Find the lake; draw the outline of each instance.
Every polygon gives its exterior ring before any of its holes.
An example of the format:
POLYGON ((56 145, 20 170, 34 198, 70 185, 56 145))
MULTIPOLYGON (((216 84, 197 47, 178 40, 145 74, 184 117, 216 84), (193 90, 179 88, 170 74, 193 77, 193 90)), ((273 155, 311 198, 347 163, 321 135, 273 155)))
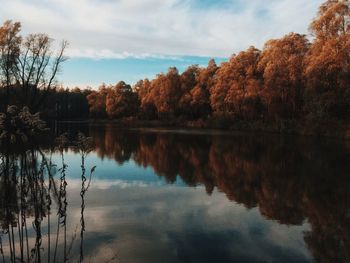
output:
POLYGON ((92 138, 94 148, 83 150, 69 146, 58 148, 49 144, 35 150, 8 154, 7 158, 1 155, 2 164, 0 182, 1 257, 4 262, 18 261, 33 262, 203 262, 350 262, 350 144, 343 141, 323 138, 284 136, 271 134, 241 133, 214 131, 147 129, 121 129, 111 125, 89 125, 66 124, 56 129, 56 133, 67 132, 74 138, 79 131, 92 138))

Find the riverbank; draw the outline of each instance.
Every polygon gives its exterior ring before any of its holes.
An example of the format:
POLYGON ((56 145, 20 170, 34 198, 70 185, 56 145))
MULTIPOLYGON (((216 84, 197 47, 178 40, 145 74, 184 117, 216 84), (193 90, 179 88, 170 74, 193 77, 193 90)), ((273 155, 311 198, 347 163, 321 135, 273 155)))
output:
POLYGON ((268 122, 262 121, 244 122, 242 121, 228 122, 224 120, 211 120, 205 121, 201 120, 195 121, 186 121, 186 122, 177 120, 167 121, 153 120, 151 121, 132 119, 108 120, 110 119, 99 120, 89 119, 86 120, 59 121, 62 123, 75 123, 96 125, 105 124, 111 124, 125 128, 172 128, 191 129, 210 130, 214 129, 228 131, 226 130, 245 132, 259 132, 285 134, 324 137, 329 137, 350 140, 350 123, 345 121, 289 121, 268 122))

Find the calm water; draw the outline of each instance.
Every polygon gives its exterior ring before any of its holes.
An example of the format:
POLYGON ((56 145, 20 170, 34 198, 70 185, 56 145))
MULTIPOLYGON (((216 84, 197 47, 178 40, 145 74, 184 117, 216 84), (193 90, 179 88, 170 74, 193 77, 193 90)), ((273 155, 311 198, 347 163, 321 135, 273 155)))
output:
POLYGON ((350 146, 342 141, 301 137, 253 134, 244 135, 219 132, 199 132, 155 130, 123 130, 108 126, 69 126, 61 128, 74 136, 78 129, 93 138, 94 149, 85 156, 83 166, 86 170, 82 181, 82 152, 70 147, 65 148, 62 156, 59 150, 45 146, 38 152, 17 153, 15 158, 17 179, 8 182, 3 174, 0 178, 1 203, 0 212, 2 261, 51 262, 203 262, 350 262, 350 146), (39 183, 18 176, 24 170, 32 175, 39 174, 39 183), (26 170, 20 168, 35 161, 35 165, 26 170), (92 172, 90 182, 90 171, 96 165, 96 169, 92 172))

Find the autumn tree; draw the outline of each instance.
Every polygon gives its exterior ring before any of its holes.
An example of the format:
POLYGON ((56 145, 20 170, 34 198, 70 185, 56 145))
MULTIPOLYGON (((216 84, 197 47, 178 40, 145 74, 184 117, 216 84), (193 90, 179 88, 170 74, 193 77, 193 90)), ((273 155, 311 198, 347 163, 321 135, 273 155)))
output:
POLYGON ((314 34, 315 39, 306 58, 305 77, 307 81, 308 109, 313 117, 323 118, 327 117, 342 118, 348 118, 350 115, 350 18, 350 2, 347 0, 327 0, 319 9, 318 17, 311 23, 310 30, 314 34))
POLYGON ((194 65, 190 66, 181 74, 180 79, 181 84, 180 93, 180 97, 177 109, 177 115, 192 119, 194 116, 193 117, 192 104, 192 96, 191 92, 195 87, 197 85, 199 72, 200 72, 198 65, 194 65))
POLYGON ((210 97, 212 109, 216 115, 222 115, 241 118, 257 118, 261 112, 262 108, 259 98, 259 93, 262 88, 262 82, 260 74, 257 68, 260 56, 260 51, 252 46, 246 51, 242 51, 237 55, 233 55, 229 61, 230 62, 223 63, 216 73, 215 79, 215 83, 211 90, 211 97, 210 97))
POLYGON ((310 28, 313 34, 314 34, 318 41, 325 40, 342 37, 350 32, 350 27, 349 15, 350 11, 350 4, 349 0, 328 0, 320 6, 317 18, 312 21, 310 28))
POLYGON ((271 40, 266 43, 259 62, 258 68, 262 72, 264 81, 264 88, 263 99, 267 106, 268 112, 270 116, 274 116, 280 118, 294 118, 299 117, 302 111, 304 86, 303 71, 304 58, 309 49, 309 42, 305 35, 291 33, 282 38, 271 40))
POLYGON ((151 83, 149 98, 150 101, 153 101, 157 109, 158 114, 160 118, 174 118, 179 101, 181 97, 181 82, 179 73, 176 68, 169 68, 167 74, 159 74, 151 83))
POLYGON ((96 118, 104 118, 107 116, 106 107, 106 99, 108 91, 107 85, 103 84, 97 89, 99 90, 95 91, 92 91, 88 96, 87 94, 87 99, 89 106, 90 112, 90 116, 96 118))
POLYGON ((108 90, 106 98, 106 109, 107 115, 111 118, 120 118, 133 116, 137 115, 139 105, 139 101, 137 93, 132 90, 131 86, 122 81, 116 85, 108 90))
POLYGON ((151 83, 148 79, 144 79, 137 82, 135 86, 135 91, 137 92, 140 102, 140 110, 139 115, 140 113, 140 118, 149 120, 156 119, 158 116, 157 111, 151 91, 151 83))
POLYGON ((130 91, 130 87, 124 83, 122 88, 108 88, 106 92, 91 92, 88 97, 91 108, 91 113, 105 111, 112 117, 130 116, 136 112, 133 107, 136 99, 125 99, 136 93, 140 102, 140 112, 138 116, 143 119, 180 119, 186 120, 205 119, 210 115, 214 118, 249 121, 263 119, 268 121, 291 120, 298 120, 307 117, 342 119, 350 118, 350 0, 328 0, 320 7, 318 16, 312 23, 310 27, 315 39, 311 42, 305 35, 291 33, 279 39, 274 39, 267 42, 262 51, 252 47, 233 56, 227 62, 223 63, 218 67, 212 59, 206 68, 201 68, 197 65, 189 66, 182 74, 175 68, 170 68, 167 73, 158 74, 155 79, 151 80, 146 79, 138 82, 134 87, 134 91, 130 91), (130 107, 132 113, 126 113, 126 107, 130 107), (125 89, 129 91, 124 93, 119 90, 125 89))
POLYGON ((210 90, 214 83, 214 77, 216 72, 218 68, 214 60, 211 59, 208 64, 207 68, 200 68, 198 73, 196 86, 190 91, 191 97, 191 104, 192 116, 195 118, 206 118, 210 115, 212 111, 210 103, 210 90))

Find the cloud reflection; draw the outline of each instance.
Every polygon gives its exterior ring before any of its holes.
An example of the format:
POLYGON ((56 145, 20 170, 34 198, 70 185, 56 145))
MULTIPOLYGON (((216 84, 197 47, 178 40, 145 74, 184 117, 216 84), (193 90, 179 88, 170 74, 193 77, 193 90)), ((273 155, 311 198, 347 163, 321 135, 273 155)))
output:
POLYGON ((88 197, 89 206, 85 215, 86 221, 92 231, 86 238, 86 242, 96 249, 89 251, 101 263, 106 257, 105 251, 118 251, 118 257, 124 262, 149 262, 164 262, 164 257, 169 262, 239 262, 310 262, 310 256, 304 246, 302 232, 308 230, 308 225, 289 227, 276 224, 263 218, 257 209, 250 210, 228 201, 222 193, 216 192, 210 197, 204 194, 204 187, 192 188, 185 188, 169 186, 160 188, 152 186, 146 188, 132 187, 126 189, 115 185, 106 190, 92 188, 88 197), (100 238, 95 238, 94 232, 107 237, 102 243, 100 238))

